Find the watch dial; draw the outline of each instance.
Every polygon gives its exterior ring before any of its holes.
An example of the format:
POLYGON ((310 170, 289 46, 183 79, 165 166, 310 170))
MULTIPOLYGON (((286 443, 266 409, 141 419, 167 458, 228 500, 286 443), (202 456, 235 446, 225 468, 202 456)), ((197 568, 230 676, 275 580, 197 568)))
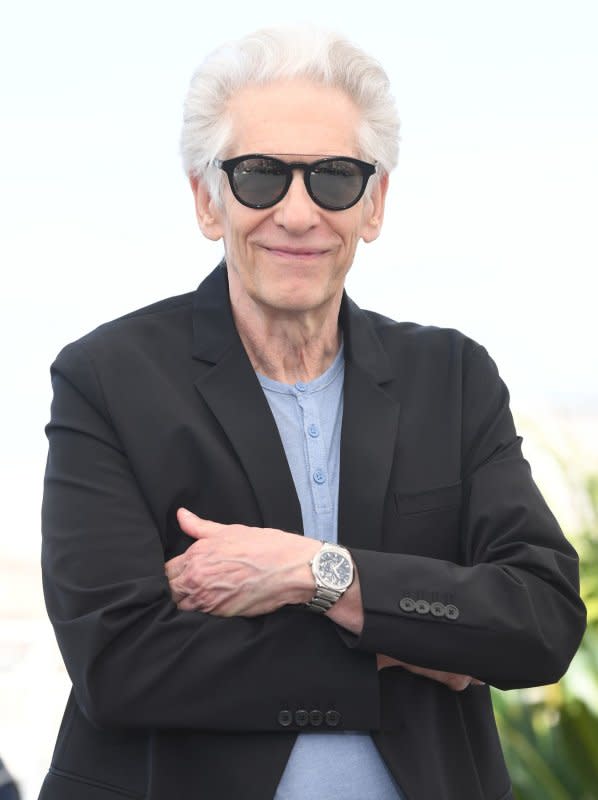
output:
POLYGON ((328 587, 335 589, 341 589, 345 588, 349 585, 351 578, 351 565, 348 559, 342 554, 328 551, 321 554, 318 567, 318 572, 321 579, 328 587))

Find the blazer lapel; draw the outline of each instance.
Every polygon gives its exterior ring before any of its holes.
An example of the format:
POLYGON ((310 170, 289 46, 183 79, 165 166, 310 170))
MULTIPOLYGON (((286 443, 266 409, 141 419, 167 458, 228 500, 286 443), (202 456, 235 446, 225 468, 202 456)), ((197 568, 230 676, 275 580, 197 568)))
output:
POLYGON ((196 293, 193 316, 194 330, 194 358, 213 365, 195 381, 195 385, 229 439, 253 489, 262 515, 264 527, 274 527, 298 533, 303 533, 300 506, 279 433, 266 399, 235 328, 229 303, 226 269, 220 265, 201 285, 196 293))
POLYGON ((382 519, 387 488, 397 442, 399 411, 399 402, 388 393, 393 379, 393 372, 388 357, 370 320, 356 305, 345 296, 341 316, 345 339, 345 374, 343 419, 341 445, 339 511, 339 539, 344 545, 374 550, 380 548, 382 539, 382 519))

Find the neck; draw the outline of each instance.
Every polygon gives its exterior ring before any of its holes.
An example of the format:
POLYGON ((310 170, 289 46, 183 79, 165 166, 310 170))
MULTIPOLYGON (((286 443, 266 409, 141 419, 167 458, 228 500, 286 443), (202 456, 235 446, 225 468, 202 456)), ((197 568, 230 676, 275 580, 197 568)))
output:
POLYGON ((305 312, 289 311, 273 311, 248 303, 237 302, 231 297, 233 315, 238 332, 254 369, 258 372, 274 380, 290 384, 298 381, 309 382, 323 373, 331 365, 339 350, 341 338, 338 322, 340 299, 330 308, 309 310, 305 312))

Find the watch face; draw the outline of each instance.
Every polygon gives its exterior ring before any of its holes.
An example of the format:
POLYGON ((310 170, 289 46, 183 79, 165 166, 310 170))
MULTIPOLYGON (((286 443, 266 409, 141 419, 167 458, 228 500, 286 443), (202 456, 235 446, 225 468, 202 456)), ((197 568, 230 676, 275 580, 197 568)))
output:
POLYGON ((320 553, 318 561, 318 575, 321 581, 328 587, 334 589, 345 589, 350 585, 352 578, 352 565, 348 558, 342 553, 333 551, 324 551, 320 553))

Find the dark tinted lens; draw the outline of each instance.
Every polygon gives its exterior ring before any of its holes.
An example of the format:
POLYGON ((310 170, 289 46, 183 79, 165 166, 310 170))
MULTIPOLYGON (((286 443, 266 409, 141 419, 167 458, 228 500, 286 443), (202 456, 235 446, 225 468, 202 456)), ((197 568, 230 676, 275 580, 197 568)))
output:
POLYGON ((284 191, 287 180, 287 174, 278 162, 272 159, 264 158, 251 158, 241 161, 234 169, 233 176, 234 188, 238 196, 247 204, 254 207, 269 205, 276 201, 284 191))
POLYGON ((340 159, 336 159, 319 163, 310 173, 310 185, 312 193, 322 205, 330 209, 341 208, 351 205, 360 194, 364 183, 362 172, 360 166, 352 162, 340 159))

